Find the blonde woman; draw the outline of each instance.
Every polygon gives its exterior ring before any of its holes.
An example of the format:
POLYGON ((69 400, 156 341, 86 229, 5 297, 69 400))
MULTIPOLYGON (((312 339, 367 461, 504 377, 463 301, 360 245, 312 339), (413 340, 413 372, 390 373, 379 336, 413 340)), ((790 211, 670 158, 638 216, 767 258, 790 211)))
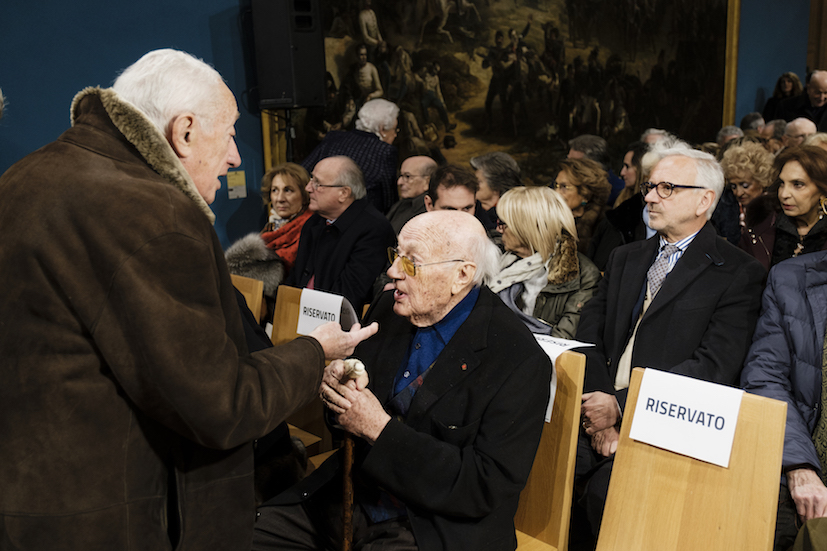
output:
POLYGON ((523 321, 533 332, 547 334, 560 338, 573 339, 576 331, 583 305, 595 294, 601 274, 591 261, 577 251, 577 232, 572 212, 560 195, 546 187, 516 187, 502 195, 498 204, 499 229, 502 234, 505 252, 500 261, 500 271, 489 282, 489 286, 523 321))

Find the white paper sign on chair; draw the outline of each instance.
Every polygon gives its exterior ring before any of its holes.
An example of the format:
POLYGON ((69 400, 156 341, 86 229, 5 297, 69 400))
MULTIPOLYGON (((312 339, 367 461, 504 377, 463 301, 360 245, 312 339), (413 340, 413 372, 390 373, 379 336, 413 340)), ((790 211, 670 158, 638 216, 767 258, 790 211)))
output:
POLYGON ((643 375, 630 433, 632 439, 723 467, 728 467, 743 391, 739 389, 653 369, 646 369, 643 375))
POLYGON ((303 289, 301 294, 298 323, 296 332, 301 335, 307 335, 320 325, 330 322, 339 322, 345 330, 349 330, 352 325, 359 320, 350 302, 340 295, 309 289, 303 289))

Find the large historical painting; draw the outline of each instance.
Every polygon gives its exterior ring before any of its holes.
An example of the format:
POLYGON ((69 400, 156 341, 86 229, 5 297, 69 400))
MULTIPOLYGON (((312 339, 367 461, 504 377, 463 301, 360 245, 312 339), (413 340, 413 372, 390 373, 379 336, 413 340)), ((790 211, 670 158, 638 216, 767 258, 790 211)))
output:
POLYGON ((310 109, 299 123, 300 137, 296 145, 297 158, 309 152, 328 129, 351 126, 354 110, 369 97, 381 96, 397 102, 401 109, 399 145, 401 156, 427 152, 453 162, 466 163, 471 156, 493 150, 507 151, 520 161, 528 177, 538 184, 550 182, 555 160, 565 156, 567 139, 582 134, 599 134, 609 141, 618 160, 626 146, 648 127, 664 128, 696 144, 713 140, 722 120, 726 39, 727 0, 322 0, 327 66, 330 77, 327 108, 310 109))

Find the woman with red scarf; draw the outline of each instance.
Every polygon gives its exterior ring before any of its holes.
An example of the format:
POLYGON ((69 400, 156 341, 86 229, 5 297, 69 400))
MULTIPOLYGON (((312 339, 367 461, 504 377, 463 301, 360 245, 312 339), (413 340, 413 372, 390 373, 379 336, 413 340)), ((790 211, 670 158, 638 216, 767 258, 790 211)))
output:
POLYGON ((302 166, 292 163, 284 163, 271 168, 262 178, 262 196, 269 214, 268 222, 260 234, 250 234, 233 244, 225 253, 231 273, 264 281, 264 295, 274 300, 278 286, 295 263, 302 227, 312 213, 308 209, 309 197, 305 187, 310 178, 308 173, 302 166))

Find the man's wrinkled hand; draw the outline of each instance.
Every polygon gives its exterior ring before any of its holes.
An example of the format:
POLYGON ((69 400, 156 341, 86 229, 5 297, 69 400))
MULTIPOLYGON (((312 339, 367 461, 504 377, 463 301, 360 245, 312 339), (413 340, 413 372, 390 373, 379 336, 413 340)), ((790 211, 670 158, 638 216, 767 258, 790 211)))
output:
POLYGON ((582 397, 581 411, 583 419, 583 427, 588 435, 593 435, 600 431, 616 425, 620 415, 619 407, 615 396, 597 390, 596 392, 584 393, 582 397))
POLYGON ((346 431, 371 443, 375 442, 391 418, 379 401, 369 389, 359 390, 353 389, 349 386, 345 386, 344 398, 352 405, 338 416, 337 421, 346 431))
POLYGON ((591 438, 592 448, 599 454, 605 457, 609 457, 615 453, 617 449, 619 438, 619 434, 616 428, 613 426, 597 432, 591 438))
POLYGON ((827 516, 827 489, 819 476, 814 470, 807 468, 790 470, 787 474, 788 487, 796 506, 797 513, 804 522, 813 519, 827 516))

